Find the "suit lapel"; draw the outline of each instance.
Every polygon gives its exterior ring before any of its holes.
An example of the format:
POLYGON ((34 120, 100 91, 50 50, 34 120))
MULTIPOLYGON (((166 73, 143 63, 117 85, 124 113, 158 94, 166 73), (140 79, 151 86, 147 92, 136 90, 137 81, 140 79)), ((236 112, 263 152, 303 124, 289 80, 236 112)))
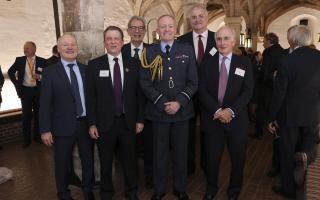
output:
POLYGON ((126 90, 127 92, 128 83, 129 85, 128 81, 130 72, 129 65, 130 67, 130 64, 128 60, 125 56, 122 56, 123 62, 123 77, 124 75, 123 80, 123 88, 122 92, 124 97, 126 90))
MULTIPOLYGON (((212 84, 214 86, 218 86, 215 88, 214 89, 216 92, 213 93, 216 94, 216 99, 218 99, 218 95, 219 79, 219 57, 218 55, 220 54, 217 54, 213 57, 209 59, 212 59, 213 67, 209 67, 210 71, 209 73, 211 78, 213 75, 212 84)), ((210 63, 212 62, 207 62, 210 63)))
POLYGON ((70 83, 70 81, 66 72, 62 63, 61 62, 60 60, 57 64, 57 68, 56 69, 60 78, 64 85, 66 85, 71 94, 72 96, 73 94, 72 89, 70 83))

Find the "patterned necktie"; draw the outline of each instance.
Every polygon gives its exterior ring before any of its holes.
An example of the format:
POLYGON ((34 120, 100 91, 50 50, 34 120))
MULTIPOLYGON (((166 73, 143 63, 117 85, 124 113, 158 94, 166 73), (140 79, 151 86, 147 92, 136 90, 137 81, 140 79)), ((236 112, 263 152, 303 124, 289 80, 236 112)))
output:
POLYGON ((120 116, 123 112, 123 102, 122 89, 121 74, 120 70, 120 66, 118 62, 118 58, 115 57, 113 60, 115 61, 113 73, 113 84, 114 88, 115 106, 115 111, 116 116, 120 116))
POLYGON ((139 59, 139 48, 134 48, 134 56, 133 57, 137 59, 139 59))
POLYGON ((83 112, 83 109, 80 95, 78 82, 76 76, 76 75, 73 69, 74 64, 71 63, 66 65, 70 68, 70 75, 72 92, 75 98, 77 111, 77 116, 81 116, 83 112))
POLYGON ((203 44, 202 39, 201 40, 202 35, 197 36, 199 37, 198 42, 198 50, 197 59, 197 63, 200 65, 202 62, 204 55, 204 48, 203 44))
POLYGON ((166 51, 166 55, 169 56, 170 52, 170 45, 166 45, 165 47, 166 51))
POLYGON ((221 64, 221 66, 219 76, 219 81, 218 96, 218 100, 220 104, 222 104, 224 97, 226 89, 228 78, 227 67, 226 69, 225 61, 227 58, 228 57, 223 57, 221 64))

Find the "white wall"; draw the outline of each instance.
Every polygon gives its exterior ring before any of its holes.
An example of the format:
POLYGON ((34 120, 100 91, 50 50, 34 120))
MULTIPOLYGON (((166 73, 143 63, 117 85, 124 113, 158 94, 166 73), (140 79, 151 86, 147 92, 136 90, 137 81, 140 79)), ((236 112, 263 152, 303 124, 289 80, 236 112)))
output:
MULTIPOLYGON (((23 56, 23 46, 25 42, 30 40, 35 42, 37 46, 37 55, 46 58, 51 56, 51 48, 56 43, 55 28, 54 22, 52 0, 18 0, 8 1, 2 0, 0 3, 0 42, 1 46, 0 57, 0 63, 3 73, 5 74, 14 61, 16 56, 23 56)), ((16 94, 11 82, 7 81, 6 82, 2 91, 3 101, 0 110, 5 110, 20 107, 20 102, 16 94)))
POLYGON ((298 24, 301 19, 308 19, 309 21, 309 25, 308 25, 311 29, 313 33, 314 37, 314 39, 313 43, 316 45, 317 49, 320 49, 320 45, 318 41, 318 34, 320 31, 320 11, 313 9, 301 7, 302 8, 297 8, 286 13, 276 19, 272 22, 268 28, 268 32, 273 32, 277 34, 279 38, 280 43, 283 48, 287 48, 290 46, 287 42, 286 33, 287 35, 287 30, 290 26, 298 24))

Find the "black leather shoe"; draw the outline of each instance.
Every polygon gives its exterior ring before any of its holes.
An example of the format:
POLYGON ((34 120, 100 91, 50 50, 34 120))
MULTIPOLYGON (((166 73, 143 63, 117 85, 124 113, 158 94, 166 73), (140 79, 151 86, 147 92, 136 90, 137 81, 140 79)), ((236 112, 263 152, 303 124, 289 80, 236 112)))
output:
POLYGON ((272 188, 273 192, 277 194, 278 195, 291 199, 292 199, 296 198, 292 195, 288 195, 290 194, 285 193, 281 187, 282 186, 272 186, 272 188))
POLYGON ((81 187, 81 181, 77 174, 76 174, 73 172, 71 172, 69 179, 69 184, 77 187, 81 187))
POLYGON ((276 168, 271 168, 271 169, 267 174, 268 177, 273 177, 277 176, 280 172, 280 170, 276 168))
POLYGON ((307 157, 306 153, 302 152, 297 152, 295 155, 295 163, 296 165, 294 171, 294 177, 295 183, 299 186, 303 185, 305 181, 305 177, 307 168, 307 157))
POLYGON ((182 192, 174 191, 174 194, 177 198, 177 200, 189 200, 189 197, 186 192, 182 192))
POLYGON ((164 194, 160 195, 153 194, 151 198, 151 200, 161 200, 164 196, 164 194))
POLYGON ((84 199, 87 200, 95 200, 95 198, 93 192, 84 192, 84 199))
POLYGON ((215 196, 215 195, 208 193, 206 193, 202 200, 213 200, 215 196))

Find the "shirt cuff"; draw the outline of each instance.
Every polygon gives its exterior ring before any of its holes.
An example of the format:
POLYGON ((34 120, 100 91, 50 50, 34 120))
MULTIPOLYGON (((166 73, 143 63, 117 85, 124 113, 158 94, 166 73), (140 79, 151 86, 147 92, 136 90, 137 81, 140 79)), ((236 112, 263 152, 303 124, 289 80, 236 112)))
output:
POLYGON ((231 108, 227 108, 231 113, 232 114, 232 118, 236 117, 235 116, 234 112, 231 108))

